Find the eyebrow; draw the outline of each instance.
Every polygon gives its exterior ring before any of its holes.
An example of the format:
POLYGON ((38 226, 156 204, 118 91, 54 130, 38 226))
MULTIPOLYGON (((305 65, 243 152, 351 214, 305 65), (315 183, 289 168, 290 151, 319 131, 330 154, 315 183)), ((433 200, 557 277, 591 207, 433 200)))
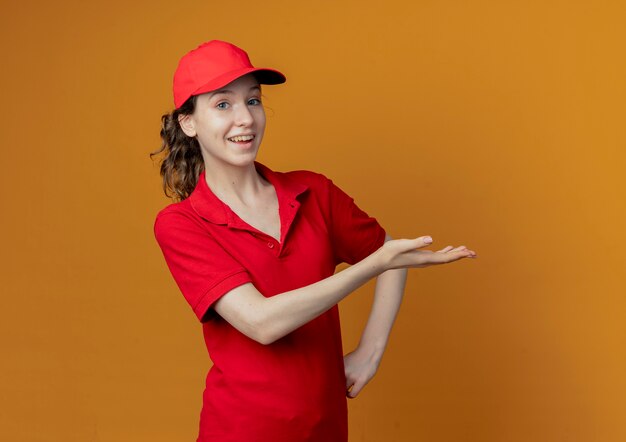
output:
MULTIPOLYGON (((230 94, 235 93, 231 90, 227 89, 220 89, 211 93, 211 97, 215 95, 222 94, 230 94)), ((260 90, 260 86, 256 85, 254 86, 252 86, 249 90, 257 89, 260 90)))

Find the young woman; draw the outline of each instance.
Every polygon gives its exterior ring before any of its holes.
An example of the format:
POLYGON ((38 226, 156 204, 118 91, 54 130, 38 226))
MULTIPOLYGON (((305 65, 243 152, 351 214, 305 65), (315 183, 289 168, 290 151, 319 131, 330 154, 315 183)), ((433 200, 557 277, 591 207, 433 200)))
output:
POLYGON ((165 193, 176 201, 157 213, 154 231, 169 268, 180 289, 201 322, 206 345, 213 363, 206 380, 198 441, 267 441, 278 442, 317 441, 322 442, 347 441, 347 397, 355 397, 377 371, 404 292, 407 269, 451 262, 477 255, 466 248, 449 246, 436 252, 421 249, 433 241, 427 235, 414 239, 392 240, 376 220, 358 208, 353 199, 322 174, 306 171, 277 172, 256 161, 265 126, 265 115, 261 100, 261 84, 280 84, 286 79, 278 70, 254 68, 243 50, 229 43, 215 40, 202 44, 182 58, 174 76, 175 111, 162 117, 162 148, 153 154, 163 154, 161 169, 165 193), (343 356, 337 303, 373 277, 377 278, 373 308, 357 349, 343 356), (336 274, 335 266, 344 261, 352 266, 336 274))

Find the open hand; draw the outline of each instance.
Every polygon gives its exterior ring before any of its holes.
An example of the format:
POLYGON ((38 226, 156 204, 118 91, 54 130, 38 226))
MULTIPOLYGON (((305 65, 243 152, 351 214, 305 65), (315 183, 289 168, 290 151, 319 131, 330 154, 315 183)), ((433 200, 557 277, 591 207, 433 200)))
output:
POLYGON ((400 268, 415 268, 448 263, 469 257, 476 258, 477 256, 475 252, 468 249, 464 246, 455 247, 449 246, 435 252, 428 250, 417 250, 420 248, 428 246, 432 241, 429 242, 430 237, 425 236, 413 239, 400 239, 387 241, 379 250, 383 254, 387 269, 400 268))

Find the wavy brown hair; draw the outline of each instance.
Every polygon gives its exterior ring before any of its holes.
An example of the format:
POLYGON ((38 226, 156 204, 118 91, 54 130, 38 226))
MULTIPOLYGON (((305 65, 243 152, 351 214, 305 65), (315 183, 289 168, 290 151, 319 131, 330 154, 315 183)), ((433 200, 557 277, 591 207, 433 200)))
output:
POLYGON ((195 188, 200 174, 204 169, 204 163, 199 144, 196 138, 187 136, 180 126, 178 119, 180 115, 192 115, 196 106, 196 96, 192 96, 182 105, 170 113, 162 115, 160 136, 162 141, 160 149, 149 154, 151 158, 163 154, 160 165, 160 173, 162 177, 162 184, 165 195, 175 201, 181 201, 187 198, 195 188))

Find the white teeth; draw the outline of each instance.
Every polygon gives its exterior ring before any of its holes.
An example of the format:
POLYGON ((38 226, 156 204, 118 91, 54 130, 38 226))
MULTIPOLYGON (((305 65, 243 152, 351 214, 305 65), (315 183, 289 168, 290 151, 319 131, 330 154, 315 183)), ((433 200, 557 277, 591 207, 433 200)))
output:
POLYGON ((253 135, 246 135, 244 136, 237 136, 229 138, 227 138, 231 141, 239 142, 242 141, 249 141, 255 138, 254 137, 253 135))

